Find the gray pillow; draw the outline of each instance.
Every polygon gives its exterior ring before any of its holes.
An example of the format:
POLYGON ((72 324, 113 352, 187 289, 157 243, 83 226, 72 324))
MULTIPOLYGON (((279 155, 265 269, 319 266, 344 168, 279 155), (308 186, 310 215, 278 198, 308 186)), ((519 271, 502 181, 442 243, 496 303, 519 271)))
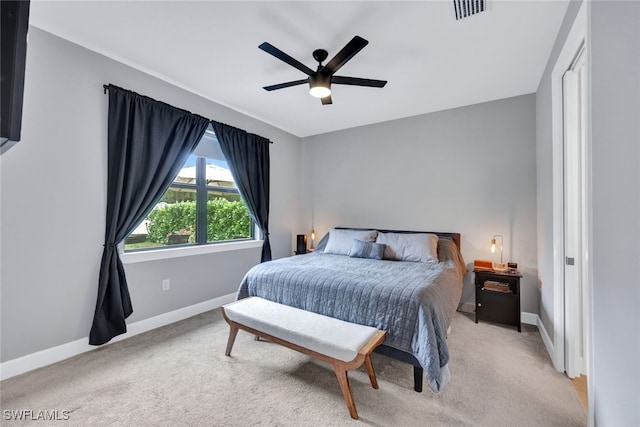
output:
POLYGON ((352 257, 373 259, 382 260, 384 252, 386 245, 370 242, 365 242, 354 238, 352 247, 349 256, 352 257))
POLYGON ((437 251, 438 235, 427 233, 387 233, 379 232, 375 243, 382 243, 386 245, 384 259, 419 262, 438 262, 437 251))
POLYGON ((365 230, 341 229, 331 228, 329 231, 329 238, 323 253, 343 255, 349 255, 354 239, 365 241, 373 242, 376 240, 377 232, 376 230, 365 230))

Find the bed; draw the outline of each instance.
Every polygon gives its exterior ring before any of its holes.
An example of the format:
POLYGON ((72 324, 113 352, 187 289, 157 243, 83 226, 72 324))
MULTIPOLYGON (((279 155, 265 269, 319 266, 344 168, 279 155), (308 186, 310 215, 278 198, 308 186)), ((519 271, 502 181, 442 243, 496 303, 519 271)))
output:
POLYGON ((447 330, 459 303, 466 268, 460 252, 460 234, 453 233, 361 229, 336 227, 331 229, 312 253, 284 258, 256 265, 243 278, 237 294, 237 299, 255 296, 354 323, 372 326, 387 332, 387 337, 383 345, 378 348, 378 352, 410 364, 414 366, 414 389, 422 392, 422 381, 425 373, 430 388, 436 393, 440 392, 449 381, 449 354, 446 341, 447 330))

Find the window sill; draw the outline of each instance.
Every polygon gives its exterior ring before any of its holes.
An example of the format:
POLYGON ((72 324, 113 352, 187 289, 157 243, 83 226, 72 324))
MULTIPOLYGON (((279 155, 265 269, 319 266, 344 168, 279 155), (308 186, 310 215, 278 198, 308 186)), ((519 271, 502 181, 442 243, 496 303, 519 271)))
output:
POLYGON ((263 240, 249 240, 240 242, 231 242, 214 244, 172 248, 168 249, 152 250, 138 252, 124 253, 120 255, 121 259, 124 264, 128 264, 168 259, 191 256, 246 249, 255 248, 261 248, 263 244, 263 240))

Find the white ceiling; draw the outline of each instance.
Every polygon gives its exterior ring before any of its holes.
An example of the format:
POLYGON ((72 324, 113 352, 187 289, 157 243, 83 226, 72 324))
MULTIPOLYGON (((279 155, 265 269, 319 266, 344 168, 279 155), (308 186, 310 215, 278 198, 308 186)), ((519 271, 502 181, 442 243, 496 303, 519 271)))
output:
POLYGON ((263 1, 31 1, 30 20, 32 25, 139 69, 211 100, 227 106, 301 137, 524 94, 536 91, 568 4, 568 0, 502 1, 488 0, 488 11, 459 21, 455 21, 453 1, 293 1, 285 2, 263 1), (308 94, 308 87, 304 85, 268 92, 262 86, 306 78, 304 74, 257 48, 265 40, 314 69, 318 66, 311 56, 313 49, 324 48, 333 57, 356 34, 370 42, 339 71, 338 75, 389 80, 383 89, 333 85, 333 104, 325 106, 308 94))

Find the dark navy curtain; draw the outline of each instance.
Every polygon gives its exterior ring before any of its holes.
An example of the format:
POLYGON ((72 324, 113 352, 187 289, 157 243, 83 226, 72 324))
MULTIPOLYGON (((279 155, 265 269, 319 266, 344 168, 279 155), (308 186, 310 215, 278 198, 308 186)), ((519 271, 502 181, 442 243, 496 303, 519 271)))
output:
POLYGON ((228 125, 213 121, 211 122, 238 189, 254 220, 262 232, 264 239, 261 258, 261 263, 272 259, 268 228, 269 206, 270 167, 269 149, 270 141, 262 137, 228 125))
POLYGON ((113 85, 105 86, 109 93, 108 130, 108 168, 106 225, 104 249, 100 269, 97 302, 89 339, 91 345, 104 344, 116 336, 126 332, 125 319, 133 312, 123 266, 116 246, 145 218, 169 187, 185 161, 202 137, 210 120, 113 85))

